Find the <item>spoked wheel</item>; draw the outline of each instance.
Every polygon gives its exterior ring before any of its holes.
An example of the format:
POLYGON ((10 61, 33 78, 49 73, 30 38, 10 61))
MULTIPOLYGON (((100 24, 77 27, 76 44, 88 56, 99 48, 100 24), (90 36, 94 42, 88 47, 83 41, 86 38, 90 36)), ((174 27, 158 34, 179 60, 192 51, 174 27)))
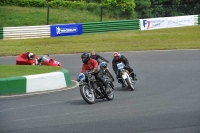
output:
POLYGON ((126 78, 128 79, 125 79, 127 84, 128 84, 128 88, 132 89, 130 90, 133 91, 134 91, 134 87, 132 82, 131 82, 130 78, 126 78))
POLYGON ((95 96, 93 91, 90 92, 89 87, 87 86, 82 86, 81 85, 80 90, 81 95, 86 102, 90 104, 94 104, 95 102, 95 96))
POLYGON ((108 77, 114 82, 114 78, 111 73, 107 68, 105 71, 106 72, 108 77))

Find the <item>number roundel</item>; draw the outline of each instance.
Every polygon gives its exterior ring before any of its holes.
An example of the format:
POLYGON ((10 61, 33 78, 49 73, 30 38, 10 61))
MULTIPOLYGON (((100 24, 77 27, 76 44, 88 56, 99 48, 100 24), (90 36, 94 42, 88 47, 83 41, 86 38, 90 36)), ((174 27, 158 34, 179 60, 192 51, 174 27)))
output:
POLYGON ((85 79, 85 75, 82 73, 80 73, 78 77, 79 80, 84 80, 85 79))

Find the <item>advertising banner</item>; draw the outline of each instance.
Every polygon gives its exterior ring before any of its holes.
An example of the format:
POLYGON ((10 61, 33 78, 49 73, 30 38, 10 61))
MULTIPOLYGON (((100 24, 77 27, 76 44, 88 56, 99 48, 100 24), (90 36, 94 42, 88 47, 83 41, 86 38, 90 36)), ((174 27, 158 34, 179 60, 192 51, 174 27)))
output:
POLYGON ((51 32, 51 37, 63 36, 67 36, 80 35, 82 34, 82 24, 61 24, 57 25, 52 25, 50 26, 51 32))
POLYGON ((149 30, 153 29, 170 28, 175 27, 190 26, 194 25, 194 16, 192 15, 188 16, 185 16, 171 17, 156 18, 146 19, 140 19, 140 26, 141 30, 149 30))

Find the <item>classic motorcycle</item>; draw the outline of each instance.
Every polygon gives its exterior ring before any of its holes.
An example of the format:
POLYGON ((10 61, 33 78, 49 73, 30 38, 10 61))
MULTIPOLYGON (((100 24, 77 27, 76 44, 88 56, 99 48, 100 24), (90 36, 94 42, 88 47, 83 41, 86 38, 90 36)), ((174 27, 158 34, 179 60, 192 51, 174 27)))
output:
POLYGON ((131 73, 128 73, 130 72, 123 67, 125 67, 124 63, 120 62, 122 63, 118 63, 117 66, 119 71, 117 71, 121 73, 120 74, 121 78, 118 79, 122 79, 122 82, 132 90, 130 91, 134 91, 134 86, 135 82, 132 78, 131 73))
POLYGON ((16 65, 39 65, 54 66, 62 66, 61 62, 55 60, 48 55, 50 54, 45 55, 41 58, 35 55, 33 55, 33 59, 29 59, 28 56, 28 52, 27 52, 20 54, 16 59, 16 65))
POLYGON ((111 73, 108 67, 106 62, 101 62, 100 61, 99 66, 102 71, 104 71, 104 72, 114 83, 114 78, 111 73))
POLYGON ((103 83, 98 80, 96 80, 94 75, 89 71, 86 71, 86 73, 80 73, 78 77, 79 84, 80 90, 81 95, 85 101, 89 104, 94 104, 97 98, 98 99, 102 99, 106 98, 108 100, 113 100, 114 98, 114 86, 112 82, 111 82, 109 78, 105 78, 105 80, 108 86, 108 88, 107 89, 111 92, 107 93, 103 84, 103 83), (86 80, 87 77, 88 83, 86 80))

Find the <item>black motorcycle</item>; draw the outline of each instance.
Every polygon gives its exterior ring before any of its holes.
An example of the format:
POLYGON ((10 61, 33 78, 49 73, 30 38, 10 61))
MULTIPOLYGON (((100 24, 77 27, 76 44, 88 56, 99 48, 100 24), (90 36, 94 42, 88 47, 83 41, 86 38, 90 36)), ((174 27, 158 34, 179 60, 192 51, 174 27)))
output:
POLYGON ((110 82, 110 78, 106 78, 105 76, 105 80, 108 86, 108 91, 106 91, 104 86, 103 83, 98 80, 97 81, 95 77, 90 71, 86 71, 86 73, 85 74, 81 73, 79 74, 78 78, 80 90, 81 95, 85 101, 89 104, 94 104, 97 98, 98 99, 102 99, 106 98, 108 100, 113 100, 114 98, 114 86, 112 82, 111 80, 110 82))
POLYGON ((106 62, 101 62, 100 61, 99 66, 102 71, 104 71, 104 72, 114 83, 114 78, 111 73, 106 62))

